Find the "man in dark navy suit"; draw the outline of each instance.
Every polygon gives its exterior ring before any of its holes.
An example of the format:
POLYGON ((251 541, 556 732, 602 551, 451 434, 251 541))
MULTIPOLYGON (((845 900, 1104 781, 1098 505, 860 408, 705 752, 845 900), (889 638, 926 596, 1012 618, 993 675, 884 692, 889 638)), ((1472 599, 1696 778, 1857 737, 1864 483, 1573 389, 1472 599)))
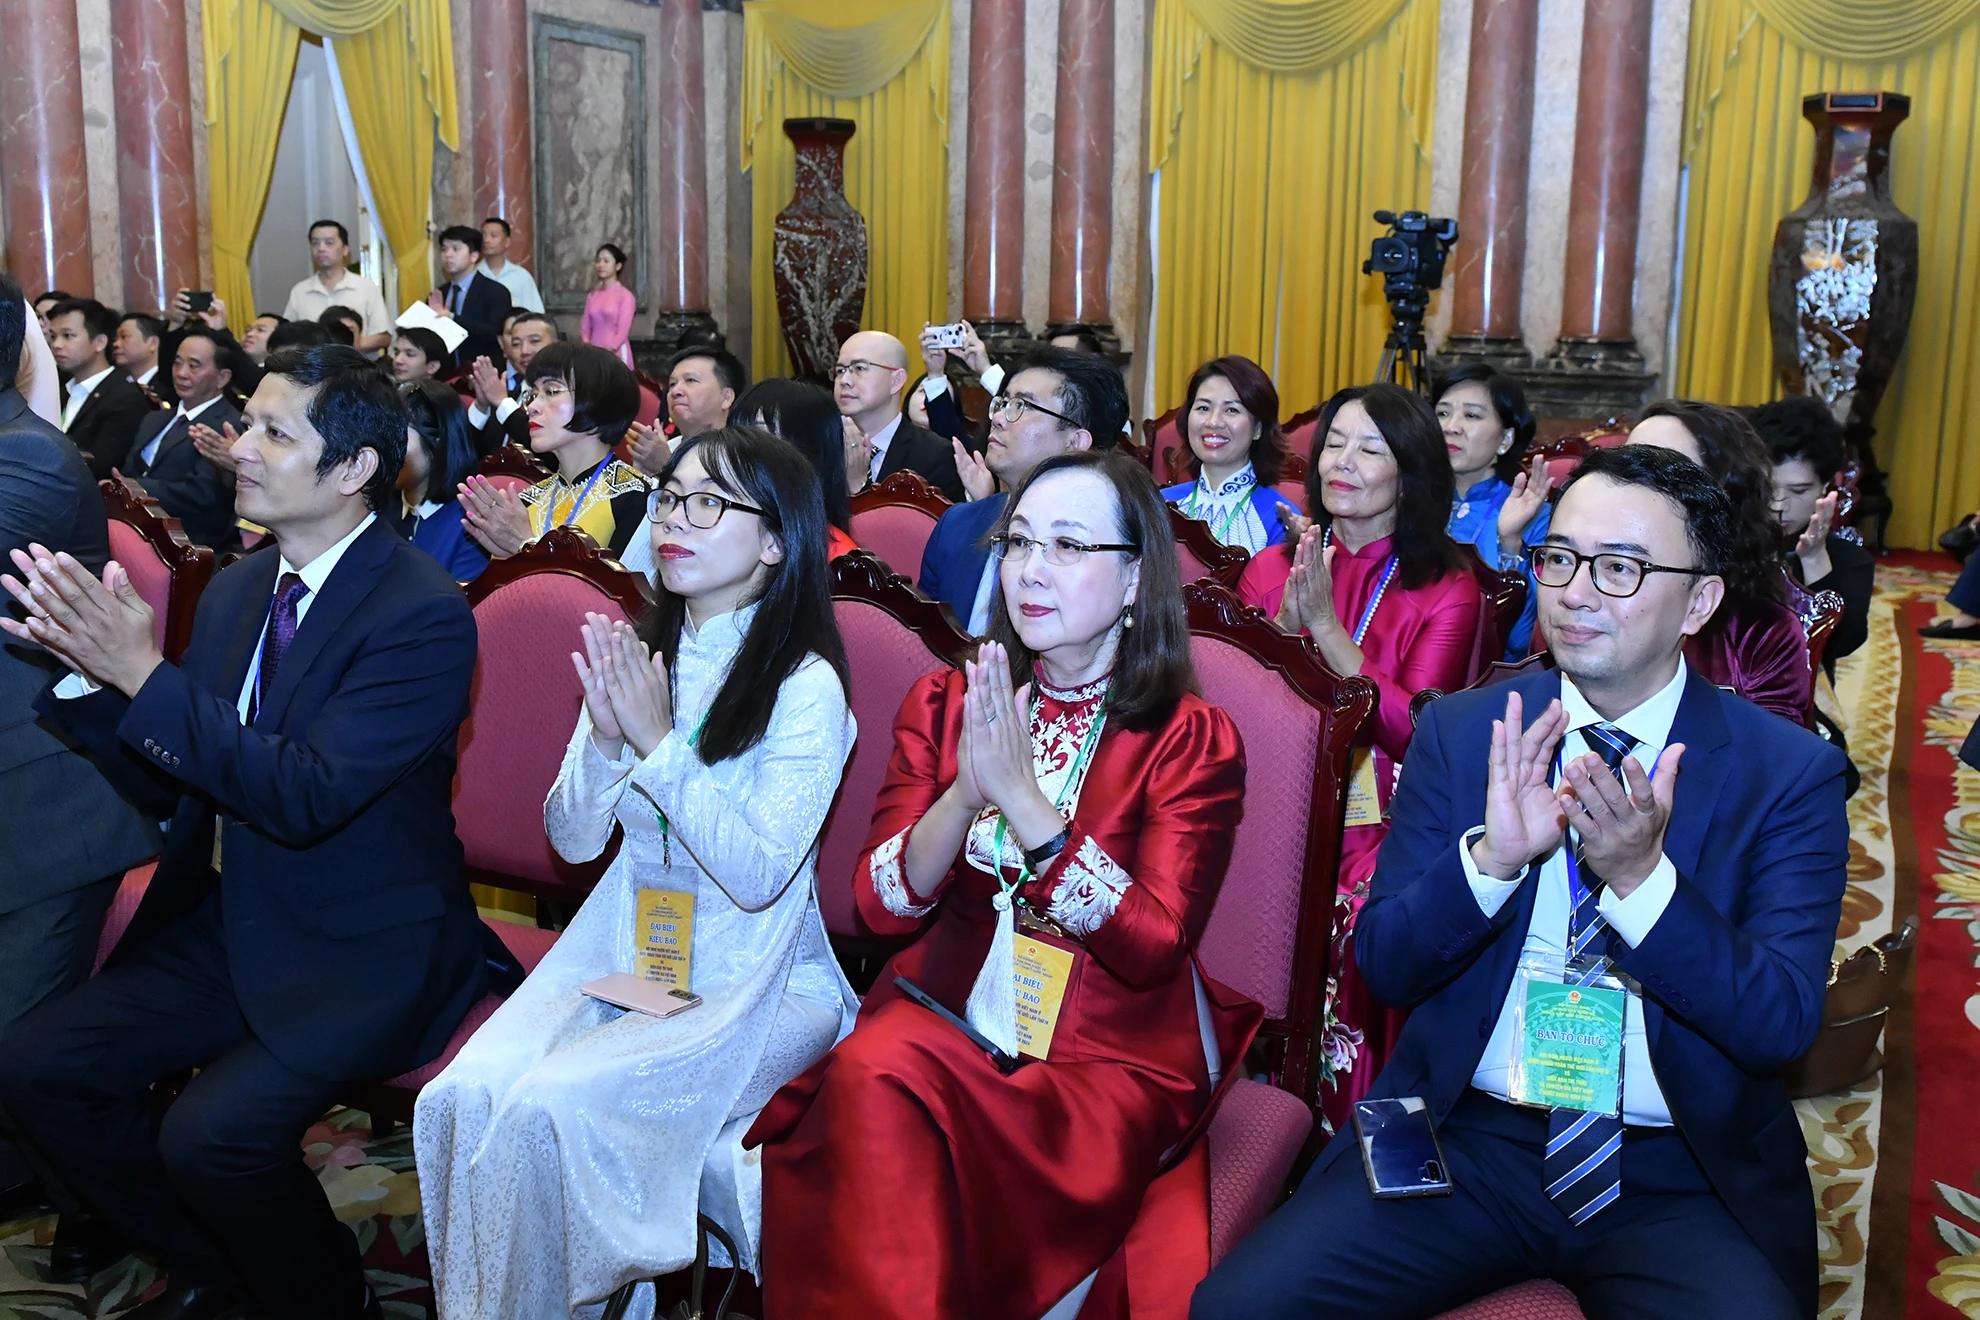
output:
POLYGON ((957 467, 970 482, 982 481, 983 493, 946 511, 933 529, 923 555, 918 587, 926 594, 948 604, 966 630, 977 636, 987 633, 994 576, 986 539, 1002 515, 1009 494, 1047 457, 1070 449, 1112 448, 1128 416, 1128 403, 1120 372, 1112 362, 1045 345, 1034 349, 991 405, 989 438, 980 460, 953 441, 957 467))
POLYGON ((151 615, 114 562, 101 583, 72 559, 37 545, 12 557, 17 574, 0 580, 32 617, 0 626, 55 653, 75 672, 42 696, 37 708, 84 746, 108 777, 171 820, 166 848, 142 905, 104 973, 20 1020, 0 1041, 0 1102, 68 1186, 132 1242, 165 1258, 170 1289, 130 1314, 143 1320, 197 1320, 229 1314, 250 1294, 262 1314, 346 1320, 382 1314, 364 1281, 357 1247, 301 1158, 300 1136, 356 1080, 391 1075, 436 1057, 483 987, 480 925, 465 884, 450 805, 456 741, 477 654, 474 620, 459 590, 437 563, 396 536, 373 510, 395 497, 409 419, 398 389, 354 348, 329 346, 273 354, 234 446, 239 514, 271 530, 278 544, 223 571, 205 591, 183 664, 165 663, 152 641, 151 615), (163 1074, 196 1065, 201 1071, 160 1118, 150 1087, 163 1074))
POLYGON ((452 353, 452 365, 468 368, 481 356, 494 361, 502 360, 501 330, 513 306, 508 289, 498 281, 475 270, 480 260, 480 233, 474 228, 456 225, 442 230, 438 246, 443 282, 427 298, 432 311, 451 318, 469 333, 452 353))
POLYGON ((1717 608, 1736 518, 1725 496, 1683 456, 1635 445, 1591 454, 1567 485, 1535 562, 1541 627, 1560 669, 1440 700, 1426 709, 1401 777, 1373 886, 1353 936, 1359 966, 1378 997, 1413 1011, 1371 1097, 1420 1097, 1436 1125, 1455 1189, 1449 1197, 1374 1200, 1349 1131, 1329 1144, 1292 1200, 1225 1259, 1195 1294, 1192 1317, 1428 1317, 1525 1278, 1554 1277, 1570 1286, 1590 1320, 1807 1320, 1816 1313, 1818 1256, 1805 1145, 1779 1073, 1815 1039, 1848 861, 1842 754, 1813 734, 1691 675, 1680 650, 1717 608), (1605 955, 1625 987, 1619 1115, 1512 1105, 1526 964, 1558 967, 1568 945, 1605 955))

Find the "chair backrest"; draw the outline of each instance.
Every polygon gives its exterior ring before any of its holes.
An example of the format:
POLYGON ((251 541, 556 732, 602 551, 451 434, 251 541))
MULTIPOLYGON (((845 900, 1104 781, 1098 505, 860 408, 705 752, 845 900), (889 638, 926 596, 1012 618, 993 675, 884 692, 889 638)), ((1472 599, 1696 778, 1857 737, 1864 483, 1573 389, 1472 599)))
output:
POLYGON ((635 420, 641 425, 654 426, 664 413, 663 392, 655 390, 643 382, 639 386, 640 401, 635 420))
POLYGON ((485 474, 489 482, 497 489, 514 492, 518 494, 541 481, 542 477, 532 478, 506 473, 485 474))
POLYGON ((178 520, 167 515, 157 501, 140 490, 111 478, 98 483, 108 520, 110 555, 129 572, 134 589, 154 611, 154 639, 167 660, 177 662, 189 643, 198 602, 215 569, 212 549, 191 543, 178 520))
POLYGON ((946 607, 920 594, 904 576, 892 573, 884 562, 863 551, 853 551, 832 561, 834 609, 852 666, 851 707, 858 725, 857 740, 820 842, 818 861, 820 902, 827 929, 836 935, 861 936, 854 904, 855 864, 873 818, 875 802, 893 746, 892 729, 906 693, 917 679, 940 668, 958 666, 973 645, 946 607))
POLYGON ((1318 423, 1322 410, 1321 404, 1297 414, 1282 424, 1288 453, 1299 457, 1303 464, 1311 464, 1318 423))
POLYGON ((1474 546, 1467 543, 1460 547, 1486 601, 1487 613, 1472 667, 1474 675, 1505 653, 1506 642, 1527 604, 1528 585, 1524 574, 1517 569, 1500 570, 1486 562, 1474 546))
POLYGON ((1172 503, 1167 506, 1182 578, 1185 582, 1207 578, 1234 590, 1251 557, 1244 547, 1225 545, 1218 542, 1208 522, 1188 517, 1172 503))
POLYGON ((1303 515, 1307 513, 1307 500, 1304 479, 1293 479, 1287 478, 1275 483, 1272 488, 1281 500, 1303 515))
POLYGON ((1281 1086, 1312 1105, 1318 1097, 1321 1024, 1339 865, 1351 746, 1375 706, 1376 687, 1364 677, 1341 678, 1326 669, 1309 639, 1285 634, 1215 583, 1185 585, 1194 659, 1204 698, 1234 719, 1248 751, 1244 811, 1224 884, 1198 949, 1209 975, 1262 1004, 1268 1017, 1259 1034, 1271 1050, 1281 1086))
POLYGON ((1863 545, 1862 534, 1852 523, 1856 515, 1861 497, 1862 463, 1853 458, 1847 461, 1831 482, 1831 488, 1837 492, 1839 498, 1832 525, 1833 532, 1858 545, 1863 545))
POLYGON ((480 459, 479 469, 482 475, 489 477, 517 477, 529 484, 535 484, 551 474, 533 454, 513 444, 500 444, 480 459))
POLYGON ((1790 574, 1786 573, 1786 603, 1800 621, 1808 646, 1810 672, 1820 665, 1828 640, 1839 622, 1845 606, 1840 594, 1832 590, 1812 592, 1790 574))
MULTIPOLYGON (((1510 681, 1525 674, 1552 667, 1551 653, 1536 652, 1516 662, 1496 660, 1485 667, 1483 672, 1465 690, 1482 689, 1510 681)), ((1412 728, 1418 723, 1423 709, 1432 702, 1449 694, 1435 688, 1418 691, 1412 698, 1409 710, 1412 728)))
POLYGON ((853 540, 879 557, 889 568, 913 581, 919 578, 923 553, 936 522, 950 506, 948 501, 918 474, 903 469, 851 498, 853 540))
POLYGON ((466 588, 479 631, 479 655, 468 717, 461 727, 453 805, 470 880, 552 898, 581 900, 603 872, 613 850, 592 863, 574 865, 559 859, 546 838, 542 815, 544 800, 556 777, 582 702, 582 690, 569 656, 582 645, 578 634, 587 611, 619 619, 636 618, 649 599, 644 581, 612 561, 580 530, 559 527, 512 557, 496 560, 466 588))
POLYGON ((1189 476, 1185 463, 1186 445, 1180 425, 1180 409, 1172 408, 1157 418, 1145 420, 1142 424, 1143 440, 1157 485, 1163 487, 1187 480, 1189 476))

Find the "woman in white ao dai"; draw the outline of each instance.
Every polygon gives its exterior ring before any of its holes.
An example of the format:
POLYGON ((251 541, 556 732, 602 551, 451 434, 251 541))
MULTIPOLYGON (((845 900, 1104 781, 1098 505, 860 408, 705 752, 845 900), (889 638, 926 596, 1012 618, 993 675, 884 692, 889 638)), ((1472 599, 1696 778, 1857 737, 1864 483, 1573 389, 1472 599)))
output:
MULTIPOLYGON (((815 846, 855 735, 841 677, 845 661, 825 585, 825 520, 815 478, 794 449, 764 433, 730 429, 684 446, 663 478, 652 518, 665 624, 670 595, 682 603, 670 696, 663 657, 650 661, 632 627, 594 615, 584 628, 586 703, 545 806, 546 831, 559 854, 576 861, 600 855, 617 823, 625 832, 618 856, 549 955, 419 1097, 415 1137, 437 1304, 444 1318, 594 1316, 622 1283, 679 1269, 695 1257, 697 1211, 722 1224, 753 1269, 760 1218, 760 1153, 741 1151, 740 1138, 767 1099, 850 1031, 858 1005, 830 950, 816 898, 815 846), (632 972, 637 892, 647 888, 693 895, 691 987, 703 1004, 669 1019, 622 1011, 580 994, 578 986, 611 972, 632 972), (760 740, 710 766, 699 749, 736 728, 734 710, 773 697, 760 740), (714 708, 733 670, 738 684, 727 711, 714 708)), ((632 1315, 651 1314, 652 1290, 637 1289, 632 1315)))

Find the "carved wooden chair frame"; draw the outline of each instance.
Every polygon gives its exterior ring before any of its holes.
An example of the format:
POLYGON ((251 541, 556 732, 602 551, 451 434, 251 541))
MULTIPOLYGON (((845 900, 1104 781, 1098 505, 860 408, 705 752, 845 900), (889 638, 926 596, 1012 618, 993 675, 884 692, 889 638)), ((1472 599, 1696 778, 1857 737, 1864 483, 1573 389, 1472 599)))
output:
POLYGON ((166 514, 158 501, 132 485, 109 478, 99 483, 107 517, 128 525, 141 536, 167 566, 169 577, 163 648, 165 659, 177 663, 190 643, 198 601, 216 569, 213 549, 191 543, 179 520, 166 514))

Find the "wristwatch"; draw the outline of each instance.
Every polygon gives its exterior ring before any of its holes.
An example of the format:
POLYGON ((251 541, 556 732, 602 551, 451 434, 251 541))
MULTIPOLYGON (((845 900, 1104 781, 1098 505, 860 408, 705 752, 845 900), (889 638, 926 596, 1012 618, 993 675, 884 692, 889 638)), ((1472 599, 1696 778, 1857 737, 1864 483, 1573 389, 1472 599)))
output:
POLYGON ((1069 841, 1070 833, 1069 828, 1062 830, 1052 838, 1035 848, 1024 850, 1023 855, 1027 868, 1036 873, 1062 851, 1069 841))

